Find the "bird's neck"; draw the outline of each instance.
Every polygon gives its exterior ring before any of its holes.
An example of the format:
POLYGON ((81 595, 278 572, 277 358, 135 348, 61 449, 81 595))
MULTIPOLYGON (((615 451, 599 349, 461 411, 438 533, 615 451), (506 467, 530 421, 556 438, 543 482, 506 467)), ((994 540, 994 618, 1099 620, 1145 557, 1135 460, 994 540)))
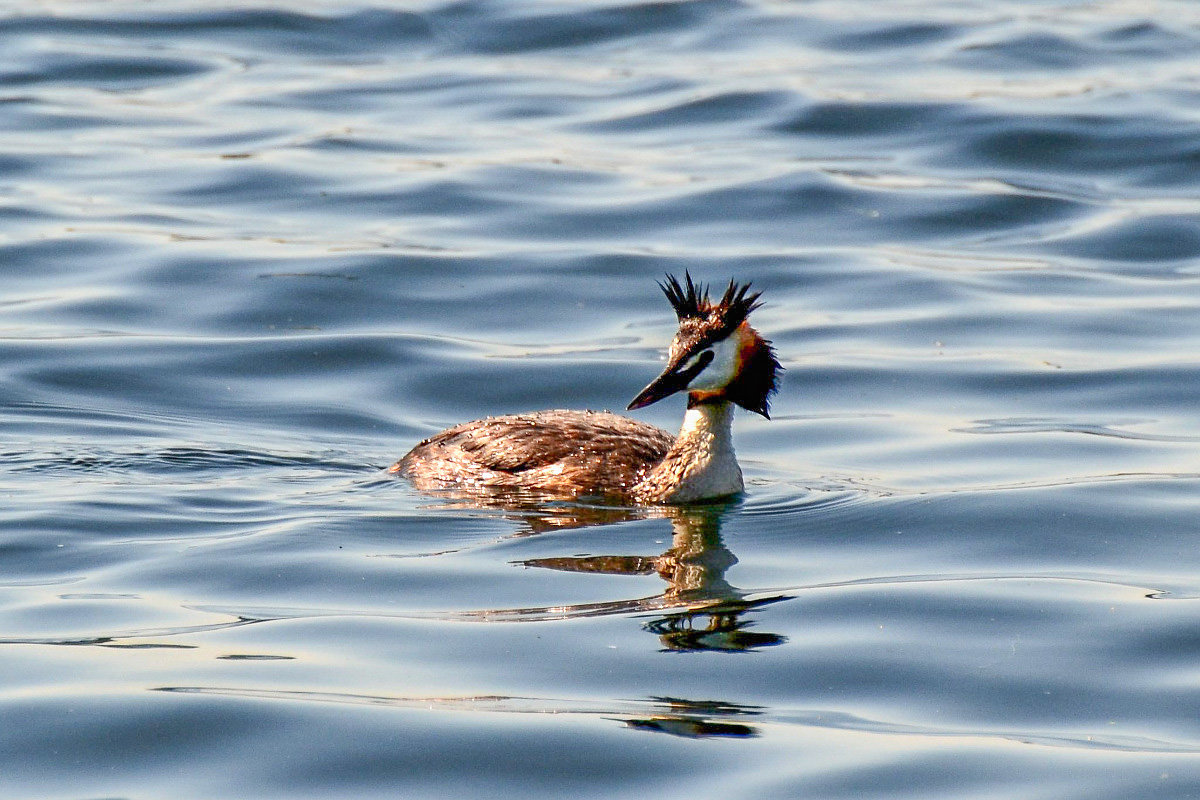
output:
POLYGON ((634 489, 638 499, 648 502, 682 503, 737 494, 743 490, 742 475, 734 452, 731 429, 733 410, 731 402, 710 402, 697 403, 687 409, 679 434, 667 454, 634 489))

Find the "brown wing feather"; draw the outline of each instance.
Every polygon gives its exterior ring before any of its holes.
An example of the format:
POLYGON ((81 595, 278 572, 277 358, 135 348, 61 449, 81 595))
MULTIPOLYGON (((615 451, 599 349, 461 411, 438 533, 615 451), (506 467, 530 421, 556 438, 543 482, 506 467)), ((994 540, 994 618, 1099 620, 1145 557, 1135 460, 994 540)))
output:
POLYGON ((524 488, 571 495, 622 493, 667 453, 675 437, 663 430, 631 419, 604 412, 554 410, 528 414, 492 417, 452 427, 418 444, 391 469, 404 474, 420 485, 470 484, 474 486, 524 488))

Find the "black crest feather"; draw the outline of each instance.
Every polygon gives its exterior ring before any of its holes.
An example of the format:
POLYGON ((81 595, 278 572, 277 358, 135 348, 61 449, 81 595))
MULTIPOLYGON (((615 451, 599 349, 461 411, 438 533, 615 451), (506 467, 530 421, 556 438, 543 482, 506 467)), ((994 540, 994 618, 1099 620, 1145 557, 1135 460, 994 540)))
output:
POLYGON ((682 320, 688 318, 699 318, 704 316, 709 304, 708 296, 706 287, 694 283, 689 273, 685 271, 685 286, 680 284, 679 280, 671 275, 667 275, 665 281, 658 284, 675 310, 678 318, 682 320))
POLYGON ((713 316, 717 328, 724 332, 731 331, 743 322, 753 310, 761 306, 760 300, 761 292, 751 292, 751 283, 739 284, 731 279, 720 301, 715 304, 711 301, 706 284, 694 282, 686 270, 683 284, 675 276, 667 275, 665 281, 658 283, 675 310, 679 320, 692 319, 707 319, 713 316))

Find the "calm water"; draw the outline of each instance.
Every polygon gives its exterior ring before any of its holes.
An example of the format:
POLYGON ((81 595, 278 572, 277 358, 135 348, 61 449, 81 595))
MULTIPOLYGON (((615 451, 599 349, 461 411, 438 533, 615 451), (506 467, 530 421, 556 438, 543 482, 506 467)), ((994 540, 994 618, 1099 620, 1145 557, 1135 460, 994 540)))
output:
MULTIPOLYGON (((0 5, 0 691, 0 788, 5 797, 69 798, 642 796, 858 798, 1197 798, 1200 790, 1200 33, 1200 3, 1003 0, 629 3, 463 2, 440 4, 48 2, 0 5), (429 432, 486 414, 554 407, 621 408, 658 371, 674 318, 653 281, 686 269, 706 281, 753 280, 769 304, 754 316, 788 368, 772 421, 741 413, 735 431, 749 490, 737 504, 669 513, 571 507, 484 510, 423 497, 381 470, 429 432)), ((683 408, 679 397, 637 415, 673 429, 683 408)))

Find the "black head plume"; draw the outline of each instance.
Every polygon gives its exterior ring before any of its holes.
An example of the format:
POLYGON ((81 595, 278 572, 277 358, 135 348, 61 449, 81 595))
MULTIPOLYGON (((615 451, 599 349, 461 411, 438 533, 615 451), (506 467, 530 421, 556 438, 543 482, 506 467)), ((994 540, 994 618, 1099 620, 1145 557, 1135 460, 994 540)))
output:
POLYGON ((713 326, 723 334, 727 334, 740 325, 754 309, 760 307, 760 292, 750 293, 751 284, 738 284, 731 279, 720 301, 714 305, 710 299, 707 286, 693 281, 689 272, 685 270, 685 278, 682 284, 673 276, 667 275, 665 281, 659 284, 674 309, 680 322, 689 319, 711 320, 713 326))
POLYGON ((689 272, 685 271, 685 286, 681 284, 675 276, 667 275, 665 281, 658 284, 674 308, 679 319, 699 318, 704 316, 710 304, 706 288, 702 285, 695 284, 691 278, 689 272))
POLYGON ((750 293, 751 283, 738 285, 731 279, 723 296, 715 309, 720 313, 724 329, 731 330, 741 324, 751 312, 763 304, 758 300, 761 296, 760 292, 750 293))

